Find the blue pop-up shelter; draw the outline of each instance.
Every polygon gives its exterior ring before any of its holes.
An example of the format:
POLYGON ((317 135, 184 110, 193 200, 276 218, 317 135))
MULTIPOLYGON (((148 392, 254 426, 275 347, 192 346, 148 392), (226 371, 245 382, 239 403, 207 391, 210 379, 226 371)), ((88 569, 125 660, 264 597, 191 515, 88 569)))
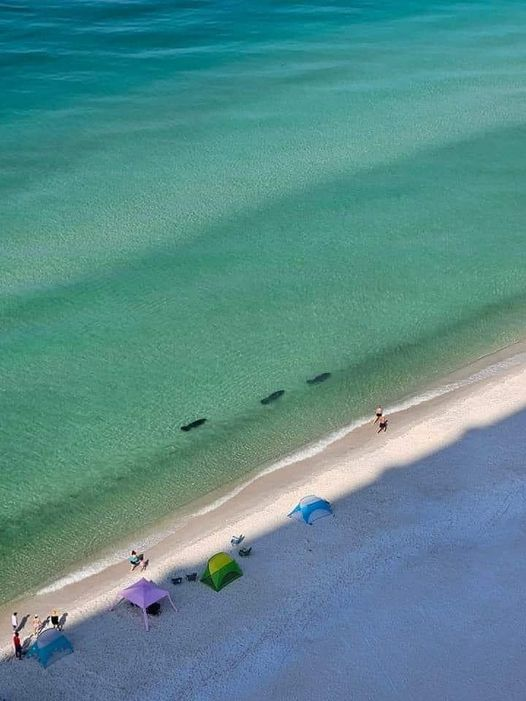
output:
POLYGON ((332 506, 329 502, 314 495, 310 495, 302 498, 298 504, 288 515, 288 517, 298 520, 303 520, 306 524, 311 525, 315 521, 319 519, 333 514, 332 506))
POLYGON ((73 652, 73 646, 63 633, 53 628, 50 628, 40 633, 36 641, 32 644, 27 653, 27 657, 35 656, 43 668, 47 667, 61 657, 73 652))

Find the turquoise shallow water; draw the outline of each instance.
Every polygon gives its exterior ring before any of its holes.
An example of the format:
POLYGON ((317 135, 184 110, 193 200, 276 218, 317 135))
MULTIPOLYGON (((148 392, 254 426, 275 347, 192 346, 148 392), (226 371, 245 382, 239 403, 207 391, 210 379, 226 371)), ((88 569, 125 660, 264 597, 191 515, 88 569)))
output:
POLYGON ((319 436, 481 354, 522 337, 526 328, 525 181, 526 10, 521 2, 278 2, 137 1, 10 2, 0 5, 1 68, 0 137, 0 478, 0 601, 59 574, 113 540, 150 523, 179 506, 319 436), (262 408, 258 399, 281 387, 288 391, 278 404, 262 408), (198 431, 182 434, 178 426, 203 415, 210 421, 198 431), (326 384, 309 388, 304 379, 325 370, 333 374, 326 384))

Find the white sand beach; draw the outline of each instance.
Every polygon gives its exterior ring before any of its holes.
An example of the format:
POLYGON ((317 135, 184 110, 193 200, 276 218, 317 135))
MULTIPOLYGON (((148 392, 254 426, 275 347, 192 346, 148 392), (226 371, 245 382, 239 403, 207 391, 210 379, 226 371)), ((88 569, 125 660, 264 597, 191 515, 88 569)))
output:
MULTIPOLYGON (((164 605, 146 633, 139 611, 124 604, 109 612, 121 588, 141 577, 141 572, 130 573, 126 561, 66 587, 16 603, 20 618, 27 613, 45 617, 54 606, 68 612, 65 630, 76 651, 45 670, 32 659, 15 661, 10 644, 10 608, 2 610, 1 627, 0 699, 8 701, 118 699, 195 700, 322 699, 519 701, 526 699, 526 672, 524 667, 526 591, 526 356, 523 348, 512 363, 465 386, 390 416, 389 432, 379 435, 371 424, 354 431, 319 454, 254 481, 216 509, 189 519, 172 535, 146 553, 151 562, 146 575, 169 590, 179 611, 164 605), (207 558, 221 549, 236 554, 229 538, 243 532, 253 555, 239 561, 245 575, 217 594, 198 582, 172 586, 169 576, 203 570, 207 558), (299 499, 311 493, 332 501, 335 515, 308 526, 285 518, 299 499)), ((31 629, 27 623, 20 634, 24 641, 31 629)))

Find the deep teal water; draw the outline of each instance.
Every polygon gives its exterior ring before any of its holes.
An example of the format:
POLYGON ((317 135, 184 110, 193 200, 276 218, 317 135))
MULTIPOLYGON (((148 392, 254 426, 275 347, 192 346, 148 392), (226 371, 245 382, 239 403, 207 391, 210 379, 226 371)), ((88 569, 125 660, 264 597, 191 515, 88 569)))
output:
POLYGON ((522 2, 253 2, 11 1, 0 4, 0 560, 0 601, 57 575, 118 538, 367 412, 486 352, 522 337, 526 326, 525 183, 526 9, 522 2), (287 392, 277 405, 262 408, 258 399, 281 387, 287 392), (209 422, 198 431, 182 434, 179 426, 203 415, 209 422), (309 388, 305 379, 325 370, 333 374, 326 384, 309 388))

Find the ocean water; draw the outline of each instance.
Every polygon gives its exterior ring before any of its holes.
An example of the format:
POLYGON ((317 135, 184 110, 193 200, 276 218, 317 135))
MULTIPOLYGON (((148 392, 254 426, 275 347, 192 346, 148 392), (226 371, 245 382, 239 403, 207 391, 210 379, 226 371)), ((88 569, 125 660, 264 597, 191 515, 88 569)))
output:
POLYGON ((176 508, 370 412, 374 406, 411 393, 476 356, 524 337, 526 326, 526 6, 521 1, 279 1, 228 2, 208 0, 6 0, 0 10, 0 602, 55 578, 91 558, 102 548, 168 514, 176 508), (183 434, 179 426, 202 416, 209 420, 202 428, 183 434), (258 400, 279 388, 287 391, 277 403, 264 407, 258 400), (326 383, 310 387, 305 379, 322 372, 333 373, 326 383))

